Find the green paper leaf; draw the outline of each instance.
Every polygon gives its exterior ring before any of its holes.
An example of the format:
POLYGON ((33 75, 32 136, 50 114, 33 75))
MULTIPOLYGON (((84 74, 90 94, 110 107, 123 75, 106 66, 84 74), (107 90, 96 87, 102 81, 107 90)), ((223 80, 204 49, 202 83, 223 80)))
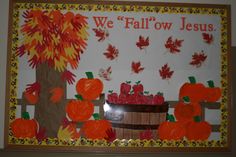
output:
POLYGON ((83 99, 82 95, 78 94, 77 95, 76 93, 75 98, 79 100, 83 100, 83 99))
POLYGON ((95 120, 100 120, 100 116, 99 113, 95 113, 94 112, 93 117, 95 120))
POLYGON ((171 122, 175 122, 175 116, 174 118, 173 114, 167 114, 167 120, 169 120, 171 122))
POLYGON ((141 81, 137 81, 136 83, 135 81, 136 85, 137 85, 141 83, 141 81))
POLYGON ((192 76, 188 77, 188 78, 191 84, 196 84, 196 80, 194 76, 192 76))
POLYGON ((86 75, 88 79, 93 79, 94 77, 92 72, 86 72, 86 75))
POLYGON ((23 112, 22 114, 22 118, 26 119, 27 120, 31 119, 30 118, 30 116, 28 112, 23 112))
POLYGON ((190 102, 190 98, 187 96, 185 96, 184 95, 183 100, 185 103, 189 103, 190 102))
POLYGON ((199 116, 194 116, 194 121, 197 122, 201 122, 201 117, 199 116))
POLYGON ((208 85, 210 88, 214 88, 215 86, 213 80, 209 80, 208 82, 207 80, 208 85))

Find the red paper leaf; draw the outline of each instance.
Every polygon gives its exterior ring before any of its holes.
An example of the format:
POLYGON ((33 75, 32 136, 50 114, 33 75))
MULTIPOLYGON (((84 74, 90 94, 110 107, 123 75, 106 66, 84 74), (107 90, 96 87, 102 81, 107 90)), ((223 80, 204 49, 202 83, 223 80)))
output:
POLYGON ((197 67, 197 68, 201 66, 204 61, 206 60, 207 56, 208 55, 205 55, 203 51, 201 53, 197 53, 195 52, 192 56, 192 60, 189 64, 197 67))
POLYGON ((41 86, 39 82, 34 82, 36 83, 28 84, 27 85, 26 92, 30 94, 34 93, 35 92, 39 94, 40 92, 40 90, 41 86))
POLYGON ((104 53, 103 53, 106 57, 108 59, 113 60, 118 57, 119 51, 116 47, 111 45, 112 44, 109 44, 107 50, 106 48, 106 52, 104 53))
POLYGON ((202 33, 202 36, 205 43, 210 44, 213 42, 213 35, 211 34, 206 33, 202 33))
POLYGON ((148 45, 149 47, 149 37, 146 38, 146 39, 142 36, 140 34, 139 39, 136 43, 136 45, 140 50, 145 49, 148 45))
POLYGON ((153 132, 149 129, 141 132, 140 133, 140 140, 146 140, 144 139, 149 140, 153 139, 153 132))
POLYGON ((169 52, 174 54, 180 52, 180 49, 178 49, 182 47, 182 43, 184 40, 175 39, 174 41, 172 38, 172 36, 170 36, 167 40, 165 44, 165 46, 169 51, 169 52))
POLYGON ((110 81, 111 79, 111 75, 112 71, 111 66, 106 69, 101 68, 99 71, 99 76, 103 79, 107 81, 110 81))
POLYGON ((39 127, 39 130, 36 134, 36 139, 41 142, 42 141, 47 138, 46 135, 46 128, 44 127, 39 127))
POLYGON ((105 29, 98 28, 94 28, 93 31, 95 32, 95 36, 98 37, 98 41, 101 42, 99 41, 104 41, 108 36, 109 38, 109 33, 107 29, 103 28, 105 29))
POLYGON ((107 130, 106 131, 107 137, 105 139, 109 142, 113 142, 116 138, 116 130, 115 130, 111 128, 107 130))
POLYGON ((138 74, 139 73, 143 71, 144 69, 144 67, 141 67, 141 62, 140 61, 138 62, 132 62, 131 67, 133 72, 138 74))
POLYGON ((68 82, 69 84, 73 84, 75 81, 75 79, 76 75, 75 75, 69 71, 67 70, 63 72, 61 76, 61 79, 68 82))
POLYGON ((163 66, 162 67, 159 71, 159 73, 161 77, 163 80, 168 79, 170 79, 172 76, 174 72, 175 71, 171 71, 169 66, 167 65, 169 64, 166 64, 163 66))

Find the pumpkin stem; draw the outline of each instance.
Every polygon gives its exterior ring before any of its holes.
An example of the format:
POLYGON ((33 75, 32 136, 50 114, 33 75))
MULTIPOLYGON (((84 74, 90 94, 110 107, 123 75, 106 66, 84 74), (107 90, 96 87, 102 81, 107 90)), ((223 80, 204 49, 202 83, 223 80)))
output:
POLYGON ((197 122, 201 122, 201 117, 199 116, 194 116, 194 121, 197 122))
POLYGON ((28 112, 23 112, 22 114, 22 118, 28 120, 30 119, 30 116, 28 112))
POLYGON ((188 77, 188 78, 191 84, 196 84, 196 80, 194 76, 192 76, 188 77))
POLYGON ((75 96, 77 99, 82 101, 83 99, 82 95, 78 94, 75 95, 75 96))
POLYGON ((168 114, 167 112, 167 117, 165 118, 171 122, 175 122, 175 116, 174 118, 173 114, 168 114))
POLYGON ((95 120, 100 120, 101 119, 99 113, 95 113, 94 112, 93 117, 95 120))
POLYGON ((92 72, 86 72, 86 75, 88 79, 93 79, 94 77, 92 72))
POLYGON ((184 103, 189 103, 190 102, 190 98, 188 96, 184 96, 183 99, 184 103))
POLYGON ((210 88, 214 88, 215 87, 214 84, 213 80, 209 80, 208 82, 207 80, 208 85, 210 88))

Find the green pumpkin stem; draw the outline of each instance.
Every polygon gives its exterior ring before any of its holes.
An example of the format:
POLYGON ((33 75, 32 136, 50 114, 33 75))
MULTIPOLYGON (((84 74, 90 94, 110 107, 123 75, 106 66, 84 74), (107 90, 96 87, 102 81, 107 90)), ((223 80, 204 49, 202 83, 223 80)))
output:
POLYGON ((78 94, 75 95, 76 99, 77 99, 82 101, 83 99, 82 95, 78 94))
POLYGON ((183 99, 184 103, 189 103, 190 102, 190 98, 188 96, 184 96, 183 99))
POLYGON ((92 72, 86 72, 86 75, 88 79, 93 79, 94 77, 92 72))
POLYGON ((209 80, 208 82, 207 80, 208 85, 210 88, 214 88, 215 86, 213 80, 209 80))
POLYGON ((201 122, 201 117, 199 116, 194 116, 194 121, 197 122, 201 122))
POLYGON ((167 116, 166 119, 171 122, 175 122, 175 116, 174 118, 173 114, 168 114, 167 112, 167 116))
POLYGON ((101 119, 99 113, 95 113, 94 112, 93 117, 95 120, 100 120, 101 119))
POLYGON ((196 80, 194 76, 192 76, 188 77, 188 78, 191 84, 196 84, 196 80))
POLYGON ((23 112, 22 114, 22 118, 28 120, 30 119, 30 116, 28 112, 23 112))

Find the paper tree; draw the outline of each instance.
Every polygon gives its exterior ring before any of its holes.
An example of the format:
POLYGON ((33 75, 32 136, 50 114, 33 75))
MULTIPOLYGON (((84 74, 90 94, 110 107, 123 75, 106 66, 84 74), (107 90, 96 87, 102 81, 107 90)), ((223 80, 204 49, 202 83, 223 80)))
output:
POLYGON ((36 69, 36 83, 31 84, 32 86, 28 87, 28 92, 34 92, 34 86, 37 85, 37 90, 40 90, 38 103, 35 107, 35 117, 39 123, 39 125, 45 127, 47 132, 47 136, 52 137, 56 136, 61 120, 65 115, 65 111, 64 107, 66 103, 66 80, 70 85, 75 81, 74 78, 76 76, 66 69, 69 65, 73 70, 78 67, 80 56, 86 48, 88 35, 87 30, 88 28, 87 17, 80 14, 75 14, 71 12, 63 13, 57 10, 48 11, 44 10, 30 10, 23 13, 24 22, 20 29, 22 36, 21 42, 16 53, 20 57, 27 55, 29 66, 36 69), (64 94, 62 100, 55 105, 51 105, 50 96, 50 90, 57 87, 64 89, 64 94))

